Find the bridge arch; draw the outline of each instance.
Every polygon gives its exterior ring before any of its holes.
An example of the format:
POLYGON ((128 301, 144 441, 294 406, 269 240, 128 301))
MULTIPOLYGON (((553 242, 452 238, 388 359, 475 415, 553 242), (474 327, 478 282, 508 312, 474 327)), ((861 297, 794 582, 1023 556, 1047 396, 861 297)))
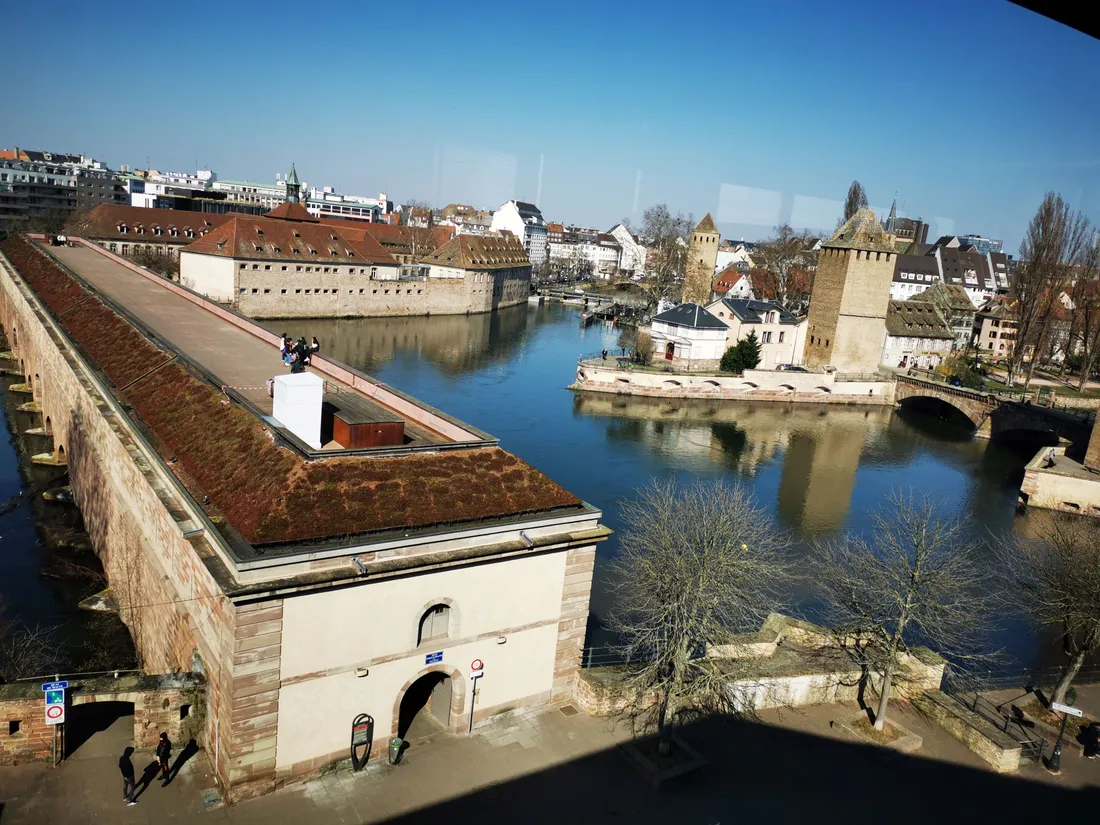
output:
POLYGON ((900 399, 895 399, 901 408, 909 408, 922 410, 926 412, 932 412, 943 411, 945 407, 952 410, 960 416, 965 417, 974 428, 978 429, 983 425, 986 415, 977 415, 972 411, 967 409, 965 404, 955 403, 948 397, 933 393, 926 394, 912 394, 900 399))

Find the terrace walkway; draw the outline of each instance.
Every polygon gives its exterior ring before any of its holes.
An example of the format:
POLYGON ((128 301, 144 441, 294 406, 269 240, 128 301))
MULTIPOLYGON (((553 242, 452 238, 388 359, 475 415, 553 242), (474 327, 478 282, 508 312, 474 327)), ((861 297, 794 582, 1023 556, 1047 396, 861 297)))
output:
MULTIPOLYGON (((171 345, 215 376, 221 385, 233 388, 265 414, 272 413, 272 401, 267 392, 266 380, 289 370, 281 362, 277 347, 227 322, 155 281, 142 276, 103 253, 88 247, 43 247, 103 295, 113 301, 171 345)), ((450 440, 401 415, 405 422, 405 432, 418 442, 438 443, 450 440)), ((365 404, 376 405, 392 414, 401 414, 324 375, 329 392, 352 393, 365 404)))

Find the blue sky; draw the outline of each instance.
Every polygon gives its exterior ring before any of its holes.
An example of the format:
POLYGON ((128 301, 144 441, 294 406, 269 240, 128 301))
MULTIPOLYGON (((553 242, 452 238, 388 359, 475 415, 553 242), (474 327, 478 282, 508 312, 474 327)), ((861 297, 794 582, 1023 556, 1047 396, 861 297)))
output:
POLYGON ((850 181, 861 179, 875 208, 886 211, 896 190, 901 211, 930 220, 933 234, 975 232, 1004 239, 1011 253, 1045 191, 1053 189, 1100 221, 1100 112, 1092 99, 1100 71, 1098 41, 1005 2, 845 3, 729 3, 537 4, 221 2, 216 4, 51 3, 52 33, 36 22, 33 36, 7 38, 0 59, 7 94, 0 121, 0 145, 90 154, 111 164, 177 170, 212 168, 222 177, 270 181, 294 161, 303 179, 343 191, 495 207, 508 196, 538 201, 548 219, 606 227, 659 201, 698 217, 711 210, 726 237, 764 238, 779 220, 812 228, 831 227, 850 181))

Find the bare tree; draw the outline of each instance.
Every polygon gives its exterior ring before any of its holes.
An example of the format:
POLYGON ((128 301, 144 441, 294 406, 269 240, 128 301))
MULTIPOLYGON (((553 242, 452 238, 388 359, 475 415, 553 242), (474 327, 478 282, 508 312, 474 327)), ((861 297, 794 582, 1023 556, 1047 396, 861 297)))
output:
POLYGON ((881 677, 879 699, 874 721, 875 729, 882 730, 886 720, 887 706, 901 654, 914 644, 928 645, 959 663, 980 658, 981 643, 992 622, 994 596, 976 556, 982 545, 968 535, 962 521, 940 515, 943 505, 926 495, 894 491, 885 506, 872 514, 870 536, 848 535, 818 542, 814 548, 813 579, 820 587, 832 627, 839 636, 854 640, 854 649, 863 666, 881 677))
POLYGON ((1070 329, 1067 336, 1066 357, 1063 363, 1063 374, 1076 350, 1080 351, 1080 375, 1078 383, 1078 391, 1084 390, 1089 377, 1100 360, 1100 235, 1094 235, 1091 241, 1085 244, 1081 252, 1080 260, 1073 272, 1073 282, 1069 294, 1072 304, 1070 329))
POLYGON ((1024 611, 1035 624, 1060 630, 1067 659, 1051 697, 1052 701, 1063 702, 1065 694, 1087 656, 1100 648, 1100 528, 1088 518, 1054 513, 1043 513, 1034 515, 1035 522, 1030 536, 1006 535, 997 540, 997 556, 1008 585, 1009 604, 1024 611))
POLYGON ((638 361, 644 365, 650 364, 652 360, 654 346, 651 334, 646 330, 638 330, 635 335, 633 348, 638 361))
POLYGON ((808 239, 795 233, 788 223, 776 227, 772 238, 758 244, 753 256, 753 260, 757 267, 768 274, 768 279, 774 288, 775 301, 785 308, 789 308, 790 292, 795 271, 805 269, 807 264, 805 248, 808 239))
POLYGON ((401 215, 401 238, 403 263, 416 264, 437 248, 433 220, 432 208, 427 202, 413 199, 404 203, 401 215))
POLYGON ((675 300, 681 292, 688 258, 688 242, 695 224, 693 215, 680 213, 673 215, 666 204, 659 204, 644 210, 641 234, 647 244, 646 267, 650 277, 638 283, 644 291, 651 306, 662 299, 675 300))
POLYGON ((1072 209, 1058 194, 1048 192, 1030 223, 1020 247, 1021 262, 1015 285, 1013 310, 1017 327, 1014 345, 1008 355, 1008 384, 1013 384, 1022 371, 1024 358, 1030 359, 1024 388, 1029 384, 1040 354, 1054 330, 1054 314, 1059 296, 1071 283, 1071 264, 1080 260, 1084 248, 1091 236, 1090 222, 1078 211, 1072 209))
POLYGON ((630 713, 655 717, 660 736, 660 753, 669 753, 673 726, 677 718, 685 713, 731 710, 729 662, 700 656, 708 645, 728 644, 736 634, 759 629, 764 618, 779 603, 778 586, 788 572, 783 552, 786 540, 744 487, 720 482, 679 487, 672 482, 653 482, 621 510, 626 526, 618 559, 613 565, 619 607, 610 616, 611 627, 622 638, 622 650, 629 662, 640 663, 626 669, 622 684, 630 700, 630 713))
POLYGON ((841 219, 838 223, 838 227, 850 219, 858 210, 868 208, 868 201, 866 193, 860 182, 856 179, 850 186, 845 201, 843 214, 841 219))
POLYGON ((57 627, 38 624, 31 626, 14 617, 10 618, 0 600, 0 683, 44 674, 56 669, 61 660, 60 641, 57 627))

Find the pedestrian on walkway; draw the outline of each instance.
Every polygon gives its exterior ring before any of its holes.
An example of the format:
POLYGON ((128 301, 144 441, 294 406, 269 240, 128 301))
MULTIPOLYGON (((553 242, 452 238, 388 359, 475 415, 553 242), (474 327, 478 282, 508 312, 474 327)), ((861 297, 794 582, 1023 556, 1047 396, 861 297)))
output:
POLYGON ((134 752, 134 747, 127 747, 119 758, 118 765, 124 781, 124 802, 129 806, 137 804, 134 796, 136 789, 134 767, 130 757, 134 752))
POLYGON ((284 332, 280 337, 280 352, 284 365, 290 366, 291 348, 289 336, 284 332))
POLYGON ((162 774, 161 778, 167 783, 170 773, 171 743, 165 732, 161 732, 158 744, 156 750, 156 754, 162 774))
POLYGON ((310 350, 311 354, 315 353, 319 350, 320 346, 318 339, 314 336, 312 337, 312 341, 310 346, 310 350))
POLYGON ((1100 754, 1100 722, 1092 721, 1088 727, 1081 731, 1081 742, 1084 747, 1084 756, 1089 759, 1097 759, 1100 754))

